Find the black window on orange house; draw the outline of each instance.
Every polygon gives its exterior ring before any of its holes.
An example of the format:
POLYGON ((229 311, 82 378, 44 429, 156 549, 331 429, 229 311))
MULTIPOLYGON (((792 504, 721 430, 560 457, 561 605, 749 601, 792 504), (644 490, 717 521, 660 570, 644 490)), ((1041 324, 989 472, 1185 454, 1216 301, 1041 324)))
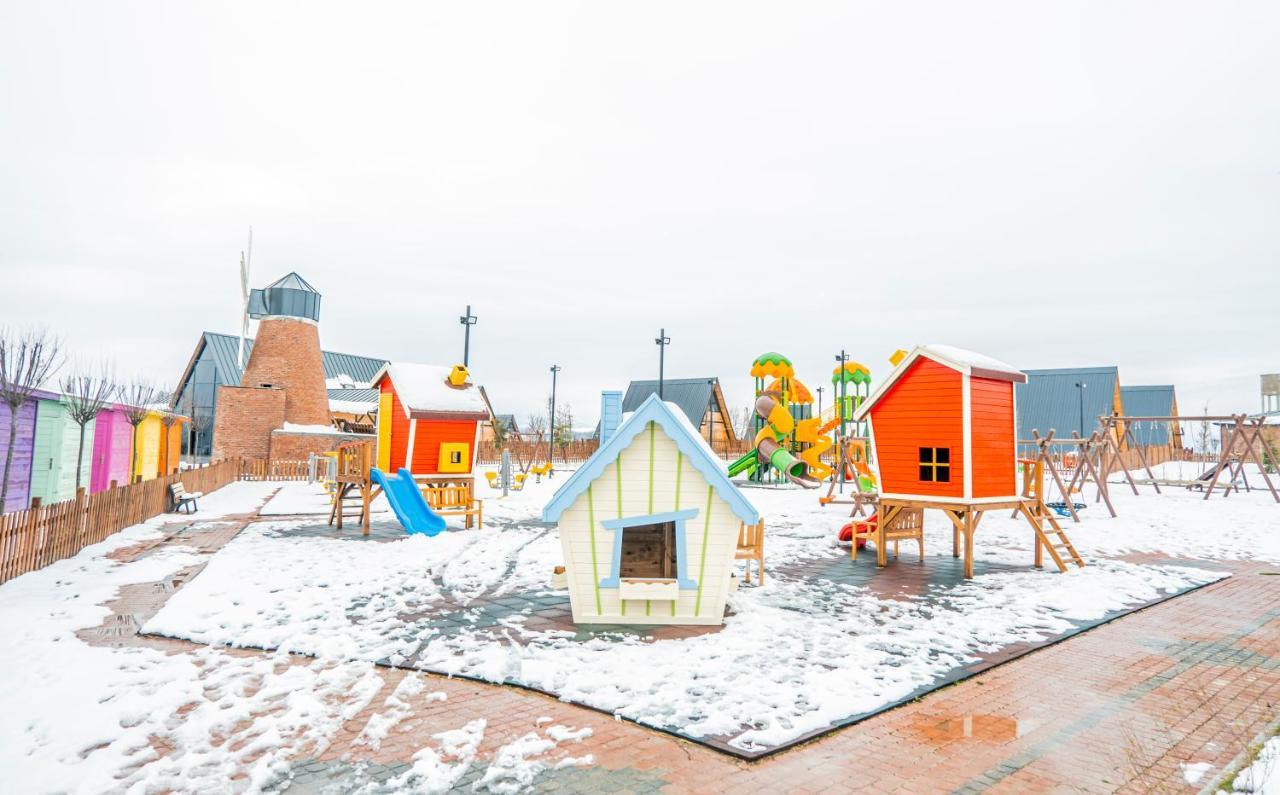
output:
POLYGON ((950 483, 950 461, 949 448, 920 447, 919 452, 919 473, 921 482, 938 483, 950 483))

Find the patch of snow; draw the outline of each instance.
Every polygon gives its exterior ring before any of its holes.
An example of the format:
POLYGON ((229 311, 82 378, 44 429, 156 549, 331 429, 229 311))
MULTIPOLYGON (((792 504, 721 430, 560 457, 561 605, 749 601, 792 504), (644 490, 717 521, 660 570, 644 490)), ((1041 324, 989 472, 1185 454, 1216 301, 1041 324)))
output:
POLYGON ((486 721, 481 718, 470 722, 461 728, 437 734, 432 737, 440 742, 440 748, 425 747, 414 754, 412 766, 399 776, 386 782, 385 787, 374 786, 364 791, 396 793, 406 792, 419 793, 444 793, 450 791, 467 772, 475 758, 477 750, 484 736, 486 721))
POLYGON ((539 737, 536 733, 530 732, 498 749, 480 780, 476 782, 475 789, 508 795, 522 791, 531 785, 535 776, 546 768, 546 764, 530 758, 542 755, 556 746, 556 741, 539 737))
POLYGON ((311 425, 286 422, 281 429, 273 432, 278 432, 313 435, 333 435, 346 436, 351 434, 328 425, 315 424, 311 425))
POLYGON ((1199 763, 1181 763, 1180 767, 1182 771, 1184 781, 1189 785, 1196 785, 1212 767, 1211 763, 1201 762, 1199 763))
MULTIPOLYGON (((406 675, 384 702, 385 710, 370 717, 354 744, 367 745, 376 750, 392 729, 411 713, 412 709, 411 699, 421 693, 425 686, 425 680, 419 675, 411 673, 406 675)), ((446 694, 442 692, 428 694, 427 701, 446 701, 446 694)))
POLYGON ((1253 762, 1234 777, 1233 788, 1234 792, 1255 793, 1259 795, 1280 795, 1280 737, 1274 737, 1266 742, 1253 762))
POLYGON ((378 404, 376 400, 366 401, 353 400, 334 398, 329 398, 329 405, 330 411, 336 413, 343 413, 359 415, 376 411, 378 404))
POLYGON ((387 371, 399 400, 408 412, 447 412, 465 414, 481 414, 488 418, 488 408, 478 388, 469 382, 465 387, 455 388, 447 381, 453 367, 401 362, 387 364, 387 371))

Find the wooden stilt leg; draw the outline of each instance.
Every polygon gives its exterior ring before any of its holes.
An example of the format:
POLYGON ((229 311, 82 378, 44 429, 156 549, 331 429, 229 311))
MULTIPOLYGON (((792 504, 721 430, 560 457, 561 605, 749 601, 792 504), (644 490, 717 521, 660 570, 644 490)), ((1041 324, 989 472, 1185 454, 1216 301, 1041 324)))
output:
POLYGON ((964 560, 963 565, 965 578, 970 580, 973 576, 973 562, 974 522, 972 509, 966 509, 964 513, 965 528, 964 551, 964 560))

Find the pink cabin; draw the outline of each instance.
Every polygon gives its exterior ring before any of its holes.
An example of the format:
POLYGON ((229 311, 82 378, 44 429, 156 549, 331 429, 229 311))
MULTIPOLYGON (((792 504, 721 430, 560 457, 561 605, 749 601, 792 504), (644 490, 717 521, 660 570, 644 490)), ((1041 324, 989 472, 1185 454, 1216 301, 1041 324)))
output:
POLYGON ((118 408, 109 408, 100 412, 95 419, 89 491, 94 494, 108 489, 113 481, 120 485, 129 484, 132 458, 132 428, 123 411, 118 408))

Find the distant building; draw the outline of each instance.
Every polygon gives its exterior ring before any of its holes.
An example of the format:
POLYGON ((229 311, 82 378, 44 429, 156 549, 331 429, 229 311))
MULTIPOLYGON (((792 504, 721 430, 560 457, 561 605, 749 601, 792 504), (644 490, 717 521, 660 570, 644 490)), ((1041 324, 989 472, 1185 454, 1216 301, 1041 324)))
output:
POLYGON ((1269 415, 1280 415, 1280 373, 1261 375, 1261 395, 1262 413, 1269 415))
MULTIPOLYGON (((1179 416, 1174 385, 1141 385, 1120 387, 1125 415, 1143 417, 1179 416)), ((1180 423, 1176 421, 1166 422, 1134 421, 1129 429, 1141 447, 1162 447, 1171 446, 1178 451, 1184 447, 1180 423)))
MULTIPOLYGON (((717 377, 663 379, 663 399, 678 406, 693 426, 699 430, 701 436, 719 451, 737 439, 721 387, 717 377)), ((648 397, 658 393, 658 380, 632 380, 624 394, 622 410, 624 414, 637 411, 648 397)))
POLYGON ((1125 413, 1117 366, 1079 368, 1026 369, 1027 382, 1016 386, 1016 403, 1019 441, 1032 439, 1032 430, 1038 430, 1042 438, 1052 429, 1059 438, 1070 438, 1073 432, 1079 432, 1082 437, 1088 437, 1099 425, 1099 416, 1121 415, 1125 413))
MULTIPOLYGON (((311 454, 331 450, 349 436, 333 429, 328 390, 329 385, 319 340, 320 293, 296 273, 290 273, 263 289, 252 290, 249 301, 249 316, 259 319, 258 335, 238 384, 218 384, 214 394, 216 409, 213 414, 212 455, 214 459, 237 457, 272 460, 304 460, 311 454)), ((352 375, 344 372, 345 379, 354 383, 352 375)))
MULTIPOLYGON (((175 405, 182 414, 192 418, 193 429, 184 441, 184 452, 206 457, 211 454, 212 438, 212 419, 216 411, 218 387, 224 385, 240 386, 244 372, 238 361, 238 336, 206 331, 201 335, 178 384, 175 405)), ((347 414, 354 421, 361 411, 353 402, 372 397, 371 410, 376 413, 376 393, 369 386, 373 377, 387 362, 382 359, 322 350, 321 357, 323 371, 333 414, 340 419, 347 414), (348 401, 346 406, 333 407, 334 400, 348 401)), ((245 361, 252 355, 255 339, 245 338, 245 361)))

